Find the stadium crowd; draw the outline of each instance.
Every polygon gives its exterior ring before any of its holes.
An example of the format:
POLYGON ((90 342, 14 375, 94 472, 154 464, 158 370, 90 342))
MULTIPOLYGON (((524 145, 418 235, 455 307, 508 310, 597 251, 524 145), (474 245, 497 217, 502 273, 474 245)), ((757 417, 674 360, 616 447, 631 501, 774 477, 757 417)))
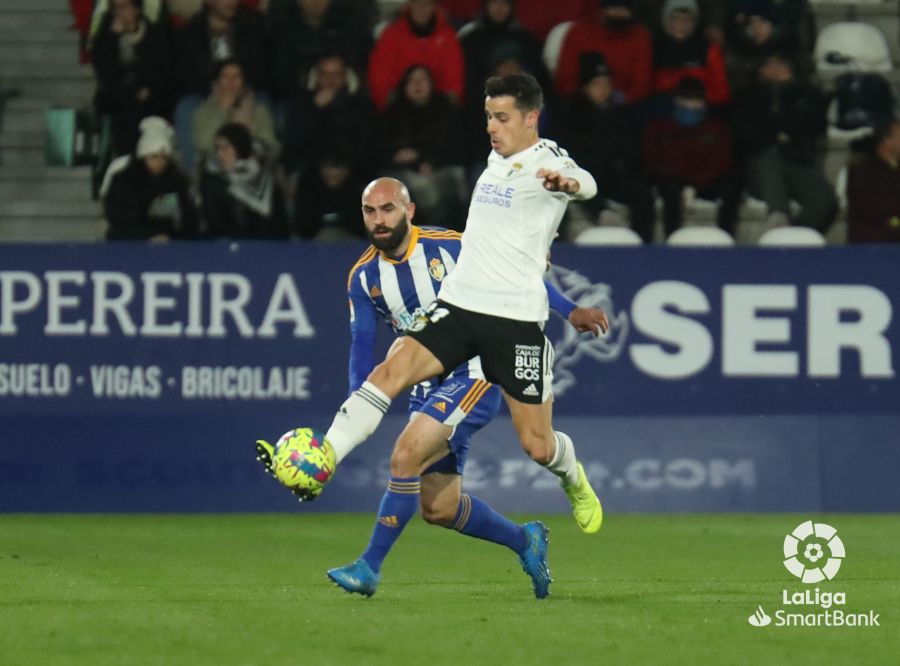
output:
MULTIPOLYGON (((808 0, 410 0, 392 20, 381 21, 376 0, 95 0, 84 43, 97 76, 96 113, 110 119, 113 156, 101 190, 110 238, 158 239, 203 237, 336 239, 365 237, 359 214, 359 191, 376 175, 392 175, 407 183, 419 208, 416 222, 462 230, 470 190, 489 149, 484 130, 483 85, 486 77, 524 71, 536 76, 547 94, 541 134, 558 142, 599 181, 600 195, 571 214, 560 233, 569 240, 623 207, 630 224, 646 243, 653 241, 659 199, 666 237, 682 226, 686 207, 698 198, 717 203, 717 225, 733 236, 746 194, 764 202, 768 226, 797 225, 828 232, 840 204, 822 162, 831 100, 814 72, 815 17, 808 0)), ((856 144, 847 184, 849 241, 900 241, 900 129, 894 115, 893 99, 865 74, 866 91, 839 98, 839 119, 872 131, 856 144)))

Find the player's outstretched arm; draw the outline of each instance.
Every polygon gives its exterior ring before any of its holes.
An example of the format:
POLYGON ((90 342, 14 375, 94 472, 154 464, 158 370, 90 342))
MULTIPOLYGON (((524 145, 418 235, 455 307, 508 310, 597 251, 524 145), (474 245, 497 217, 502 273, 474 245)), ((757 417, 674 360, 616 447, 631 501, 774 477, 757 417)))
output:
POLYGON ((596 182, 591 174, 585 170, 578 167, 557 170, 542 168, 536 172, 536 177, 542 179, 544 188, 552 192, 560 192, 582 200, 590 199, 596 195, 597 191, 596 182))

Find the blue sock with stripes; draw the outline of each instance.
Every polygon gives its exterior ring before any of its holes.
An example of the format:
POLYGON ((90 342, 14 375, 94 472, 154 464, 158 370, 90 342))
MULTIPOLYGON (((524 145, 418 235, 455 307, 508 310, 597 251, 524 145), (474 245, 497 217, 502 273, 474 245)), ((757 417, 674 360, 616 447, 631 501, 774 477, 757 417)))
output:
POLYGON ((452 528, 466 535, 504 545, 519 554, 526 549, 527 539, 524 529, 495 511, 486 503, 478 498, 463 493, 461 497, 459 507, 452 528))
POLYGON ((377 519, 367 548, 362 557, 376 573, 380 571, 383 561, 409 521, 415 514, 419 502, 420 484, 420 477, 400 478, 391 476, 387 489, 381 501, 377 519))

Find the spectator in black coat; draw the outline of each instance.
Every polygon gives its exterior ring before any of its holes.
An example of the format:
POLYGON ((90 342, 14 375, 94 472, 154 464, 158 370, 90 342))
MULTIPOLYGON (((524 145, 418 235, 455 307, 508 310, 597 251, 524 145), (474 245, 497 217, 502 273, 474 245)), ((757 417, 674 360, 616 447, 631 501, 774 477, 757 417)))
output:
POLYGON ((354 162, 346 151, 335 150, 323 156, 315 168, 303 177, 297 189, 294 210, 294 227, 300 238, 332 241, 337 240, 361 240, 367 238, 361 219, 359 196, 364 184, 354 173, 354 162))
POLYGON ((103 16, 92 45, 92 62, 97 78, 96 107, 99 114, 110 115, 114 153, 118 155, 132 154, 138 138, 138 127, 141 120, 149 116, 168 116, 172 113, 174 88, 170 79, 171 71, 169 37, 166 25, 149 21, 142 13, 141 0, 111 0, 110 8, 103 16))
POLYGON ((736 99, 733 108, 734 137, 746 161, 746 176, 749 190, 767 203, 774 223, 784 224, 790 220, 790 203, 792 199, 800 204, 801 212, 792 222, 797 225, 812 227, 824 232, 832 223, 838 204, 832 187, 825 178, 820 149, 827 126, 826 116, 827 100, 819 88, 798 78, 794 64, 786 54, 776 53, 767 58, 758 71, 757 82, 736 99))
POLYGON ((407 69, 397 88, 397 94, 381 114, 379 135, 383 150, 382 166, 385 171, 407 184, 417 204, 419 222, 461 230, 465 217, 461 204, 465 196, 464 145, 460 139, 463 135, 461 112, 448 96, 435 90, 429 68, 419 65, 415 65, 407 69))
POLYGON ((175 73, 178 77, 180 94, 206 97, 210 91, 210 83, 217 62, 231 59, 241 62, 248 83, 257 89, 268 89, 266 36, 262 16, 256 11, 240 6, 237 0, 205 0, 204 8, 193 16, 178 33, 177 48, 177 67, 175 73))
POLYGON ((285 142, 282 159, 286 172, 301 179, 311 171, 315 171, 321 158, 333 149, 338 139, 353 160, 353 171, 367 176, 373 168, 373 138, 374 112, 371 102, 360 90, 355 73, 347 67, 344 57, 336 53, 322 55, 316 64, 309 85, 298 89, 288 102, 285 127, 285 142))
POLYGON ((582 204, 595 220, 609 204, 609 199, 620 202, 629 207, 631 226, 648 244, 652 240, 654 223, 653 194, 641 167, 641 147, 637 129, 629 122, 627 113, 613 87, 611 72, 604 57, 600 53, 588 52, 579 57, 581 89, 567 101, 559 134, 575 161, 594 176, 599 188, 598 196, 582 204))
POLYGON ((372 47, 371 31, 354 18, 353 14, 331 0, 294 0, 289 3, 284 3, 281 10, 270 15, 268 29, 272 52, 272 77, 273 89, 278 95, 286 97, 299 87, 305 87, 310 71, 318 59, 326 53, 338 52, 344 56, 350 67, 359 72, 365 71, 369 53, 372 47))
POLYGON ((163 241, 175 238, 191 238, 197 233, 197 214, 189 193, 188 179, 179 169, 173 158, 172 132, 168 124, 163 118, 151 117, 141 122, 141 134, 134 157, 124 156, 110 167, 109 181, 103 199, 104 211, 108 225, 107 240, 140 240, 163 241))
POLYGON ((206 159, 200 185, 203 217, 206 235, 213 237, 256 239, 286 238, 288 234, 283 200, 276 186, 273 169, 259 158, 250 131, 241 123, 227 123, 216 132, 214 152, 206 159))

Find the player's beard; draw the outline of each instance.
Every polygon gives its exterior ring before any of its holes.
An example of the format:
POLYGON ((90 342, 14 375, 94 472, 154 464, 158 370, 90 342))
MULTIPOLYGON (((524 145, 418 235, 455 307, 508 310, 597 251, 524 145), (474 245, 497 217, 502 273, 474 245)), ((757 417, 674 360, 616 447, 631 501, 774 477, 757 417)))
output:
POLYGON ((390 235, 385 238, 376 238, 373 232, 387 230, 388 228, 384 226, 377 227, 375 230, 366 229, 367 235, 372 244, 379 250, 391 254, 401 245, 409 230, 408 216, 405 212, 403 217, 394 228, 390 231, 390 235))

